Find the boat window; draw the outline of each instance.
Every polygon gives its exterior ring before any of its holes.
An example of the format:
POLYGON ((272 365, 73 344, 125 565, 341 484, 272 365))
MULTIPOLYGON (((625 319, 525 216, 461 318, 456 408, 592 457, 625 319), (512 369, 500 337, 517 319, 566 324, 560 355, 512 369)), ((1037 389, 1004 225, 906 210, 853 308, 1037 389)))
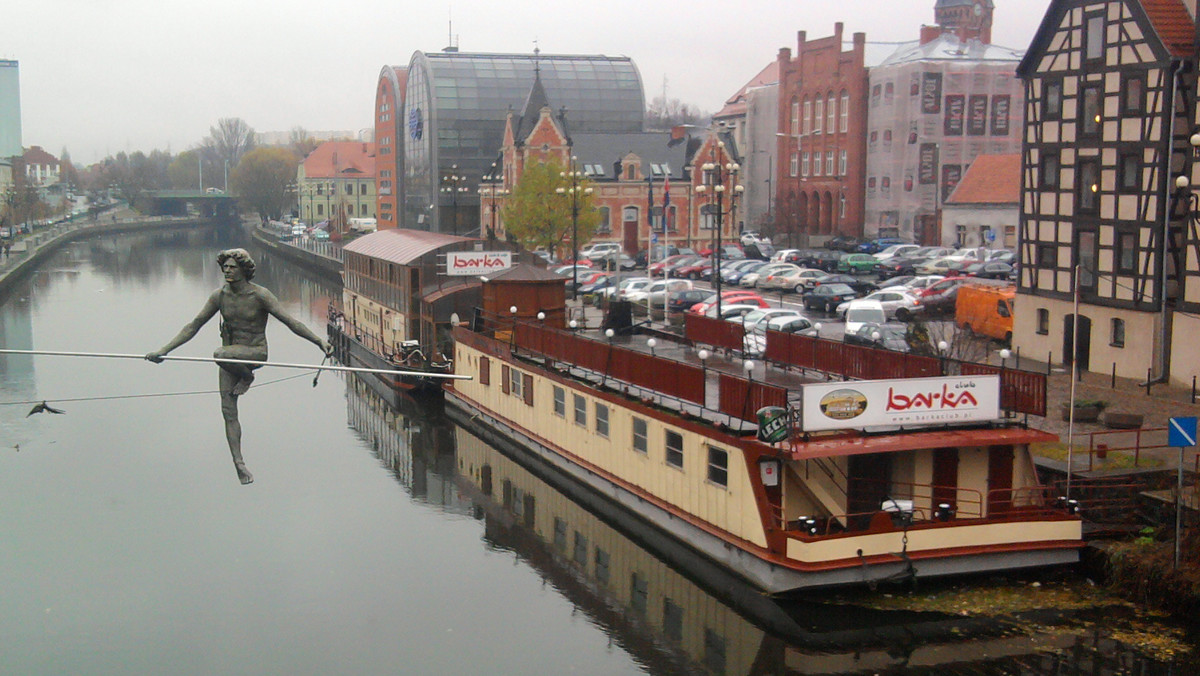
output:
POLYGON ((708 449, 708 468, 707 477, 709 481, 723 487, 728 487, 728 452, 722 449, 710 446, 708 449))
POLYGON ((602 436, 609 437, 609 410, 607 406, 596 402, 595 407, 595 431, 602 436))
POLYGON ((665 434, 666 460, 667 464, 679 468, 683 468, 683 440, 682 435, 677 432, 670 430, 666 430, 665 434))
POLYGON ((644 418, 633 417, 633 438, 632 443, 634 450, 644 454, 648 452, 647 422, 644 418))
POLYGON ((522 382, 522 372, 516 369, 510 369, 509 371, 510 381, 509 390, 512 395, 518 397, 522 397, 522 382))
POLYGON ((579 425, 586 426, 587 417, 586 412, 586 400, 582 395, 574 394, 574 422, 579 425))
POLYGON ((561 417, 565 417, 565 391, 562 387, 555 386, 553 390, 554 400, 554 413, 561 417))
POLYGON ((485 385, 490 385, 490 360, 486 357, 480 357, 479 364, 479 376, 480 384, 485 385))

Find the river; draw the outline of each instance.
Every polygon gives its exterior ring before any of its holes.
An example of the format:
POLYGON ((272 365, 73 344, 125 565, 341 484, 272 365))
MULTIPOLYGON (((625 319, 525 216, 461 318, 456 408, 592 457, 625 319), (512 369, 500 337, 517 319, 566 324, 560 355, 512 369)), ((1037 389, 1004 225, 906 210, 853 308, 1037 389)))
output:
MULTIPOLYGON (((931 613, 852 612, 829 597, 775 602, 731 582, 717 586, 662 562, 649 549, 585 510, 560 487, 425 408, 390 409, 354 376, 291 370, 264 368, 241 404, 245 457, 256 483, 239 485, 225 445, 212 364, 70 357, 0 356, 0 674, 677 674, 1070 673, 1188 673, 1188 662, 1158 662, 1116 643, 1103 631, 1044 629, 1024 635, 931 613), (41 400, 66 412, 26 414, 41 400)), ((222 282, 214 253, 236 243, 203 232, 109 237, 69 245, 0 300, 0 348, 143 354, 169 340, 222 282)), ((339 288, 259 252, 258 282, 274 291, 289 312, 323 335, 326 309, 339 288)), ((273 320, 268 331, 272 361, 317 363, 318 351, 273 320)), ((208 357, 219 342, 215 320, 174 355, 208 357)))

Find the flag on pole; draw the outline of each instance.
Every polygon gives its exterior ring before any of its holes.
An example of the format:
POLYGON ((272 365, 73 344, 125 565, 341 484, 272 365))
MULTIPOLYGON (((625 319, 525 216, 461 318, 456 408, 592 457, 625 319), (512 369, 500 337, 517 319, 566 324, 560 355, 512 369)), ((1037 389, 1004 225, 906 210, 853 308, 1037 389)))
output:
POLYGON ((666 210, 670 205, 669 180, 669 175, 667 175, 664 180, 663 192, 664 226, 665 231, 666 215, 666 210))

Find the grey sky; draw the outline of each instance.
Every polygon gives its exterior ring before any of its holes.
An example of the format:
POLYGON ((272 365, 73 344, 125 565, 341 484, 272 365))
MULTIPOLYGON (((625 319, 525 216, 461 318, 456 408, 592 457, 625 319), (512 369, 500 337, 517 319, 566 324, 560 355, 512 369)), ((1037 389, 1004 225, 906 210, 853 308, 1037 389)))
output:
MULTIPOLYGON (((56 155, 65 147, 76 162, 89 163, 120 151, 167 149, 177 153, 198 143, 218 117, 239 116, 259 131, 284 131, 299 125, 314 131, 370 127, 374 88, 381 65, 406 65, 414 50, 437 51, 448 45, 449 21, 461 51, 531 52, 536 41, 543 52, 631 56, 639 67, 648 101, 662 94, 664 76, 668 95, 711 112, 770 61, 781 47, 795 48, 797 31, 806 30, 810 39, 830 35, 835 22, 842 20, 846 37, 864 31, 869 42, 916 40, 920 24, 933 24, 933 0, 770 0, 666 2, 653 0, 607 0, 603 2, 458 0, 450 4, 401 0, 294 0, 288 3, 265 0, 44 0, 7 3, 0 27, 0 57, 20 60, 24 145, 40 145, 56 155)), ((1026 49, 1050 0, 996 0, 993 43, 1026 49)))

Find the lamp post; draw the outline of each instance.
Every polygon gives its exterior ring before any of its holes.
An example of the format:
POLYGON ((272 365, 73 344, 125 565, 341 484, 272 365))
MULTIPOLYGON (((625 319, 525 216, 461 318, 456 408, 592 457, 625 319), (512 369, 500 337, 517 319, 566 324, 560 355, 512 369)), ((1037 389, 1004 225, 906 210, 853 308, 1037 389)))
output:
POLYGON ((715 194, 715 206, 711 201, 702 207, 702 213, 715 217, 715 226, 712 249, 712 277, 716 298, 716 316, 721 316, 722 306, 720 265, 724 215, 728 213, 732 215, 736 213, 736 200, 744 193, 744 187, 736 182, 741 167, 736 163, 728 162, 722 164, 721 160, 725 159, 725 143, 718 141, 712 155, 712 160, 703 164, 701 168, 703 172, 702 183, 695 188, 699 195, 715 194), (725 211, 724 199, 727 183, 732 183, 729 212, 725 211))
POLYGON ((482 177, 482 182, 478 190, 479 196, 488 198, 490 211, 491 223, 487 239, 495 239, 497 235, 497 199, 510 194, 503 187, 503 178, 501 173, 498 171, 494 162, 491 167, 492 173, 482 177))
POLYGON ((580 208, 580 197, 592 194, 592 188, 582 186, 583 172, 579 171, 577 165, 578 158, 572 154, 570 161, 569 171, 560 173, 560 177, 569 180, 569 187, 558 186, 554 191, 560 195, 568 195, 571 200, 572 234, 572 300, 576 300, 578 291, 578 219, 580 208))
POLYGON ((443 177, 442 182, 441 193, 450 195, 452 204, 452 234, 458 235, 458 197, 460 193, 465 193, 468 189, 464 184, 467 177, 457 174, 457 164, 451 165, 451 174, 443 177))

